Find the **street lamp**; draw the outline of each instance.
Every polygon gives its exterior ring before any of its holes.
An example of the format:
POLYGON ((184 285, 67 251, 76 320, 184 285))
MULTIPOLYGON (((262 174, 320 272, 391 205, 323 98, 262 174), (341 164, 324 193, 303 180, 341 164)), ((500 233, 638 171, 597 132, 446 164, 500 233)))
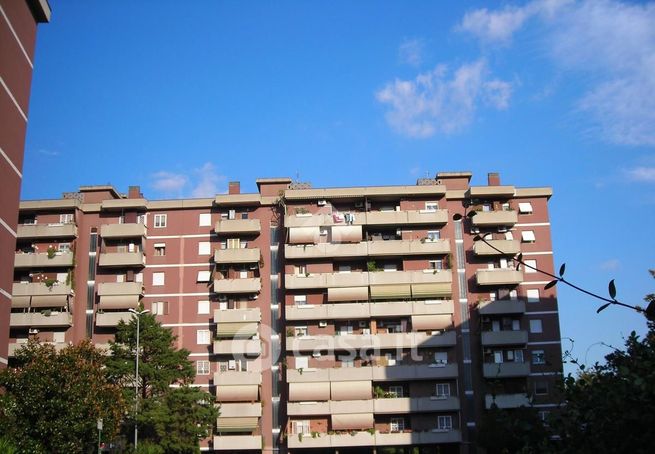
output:
POLYGON ((146 309, 141 311, 140 312, 130 307, 129 312, 133 313, 136 317, 137 324, 136 337, 136 350, 135 354, 136 358, 135 377, 135 411, 134 415, 135 419, 134 424, 134 451, 137 452, 138 434, 138 429, 137 416, 138 412, 139 390, 139 349, 140 327, 140 316, 151 311, 146 309))

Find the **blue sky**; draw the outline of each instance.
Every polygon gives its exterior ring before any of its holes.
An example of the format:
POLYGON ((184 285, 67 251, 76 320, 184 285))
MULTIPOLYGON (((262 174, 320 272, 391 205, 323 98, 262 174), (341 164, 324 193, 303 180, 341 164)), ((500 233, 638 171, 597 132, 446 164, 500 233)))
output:
MULTIPOLYGON (((619 299, 638 305, 654 284, 646 270, 653 267, 655 204, 655 26, 655 4, 642 2, 541 0, 525 2, 416 2, 193 1, 180 8, 179 1, 116 1, 51 0, 53 21, 39 28, 24 171, 23 199, 54 198, 81 185, 110 183, 125 192, 128 185, 140 185, 147 198, 200 197, 226 190, 228 180, 241 180, 243 190, 254 191, 257 176, 290 176, 320 186, 384 184, 413 184, 416 178, 442 171, 471 170, 476 184, 485 184, 487 171, 500 171, 503 182, 520 186, 552 186, 551 215, 556 263, 567 262, 567 277, 584 286, 605 293, 609 279, 616 278, 619 299)), ((617 307, 596 315, 597 302, 568 290, 559 289, 562 336, 574 339, 573 355, 588 363, 601 359, 610 350, 600 342, 618 346, 630 331, 646 332, 643 318, 617 307)))

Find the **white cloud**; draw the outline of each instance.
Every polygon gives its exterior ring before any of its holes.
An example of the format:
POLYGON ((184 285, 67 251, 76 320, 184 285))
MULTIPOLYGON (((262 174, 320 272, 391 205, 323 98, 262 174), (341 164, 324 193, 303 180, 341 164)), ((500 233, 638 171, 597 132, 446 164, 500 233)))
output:
POLYGON ((629 180, 633 181, 642 182, 655 182, 655 167, 645 167, 636 167, 631 169, 625 170, 625 174, 629 180))
POLYGON ((450 73, 446 65, 438 65, 431 71, 419 74, 414 80, 394 80, 376 93, 376 99, 383 104, 388 104, 391 108, 386 115, 387 122, 397 132, 410 137, 423 138, 439 133, 450 134, 460 131, 471 123, 481 102, 497 109, 505 109, 508 105, 511 94, 511 83, 490 78, 485 60, 481 59, 471 63, 464 64, 450 73))
POLYGON ((59 156, 60 154, 60 152, 56 150, 44 149, 40 149, 39 148, 38 153, 42 155, 54 157, 55 156, 59 156))
POLYGON ((152 175, 153 180, 151 185, 155 190, 166 193, 179 193, 185 186, 188 180, 186 175, 164 171, 160 171, 152 175))
POLYGON ((194 170, 195 180, 194 179, 195 185, 190 195, 195 198, 199 198, 214 197, 219 191, 219 184, 225 181, 226 177, 218 174, 215 167, 212 163, 207 162, 200 168, 194 170))
POLYGON ((399 50, 399 57, 400 61, 406 64, 417 67, 423 62, 424 43, 421 39, 412 39, 410 40, 406 40, 400 45, 399 50))
POLYGON ((617 259, 609 259, 600 263, 599 266, 600 269, 606 271, 615 271, 619 269, 620 267, 620 261, 617 259))
POLYGON ((575 105, 577 112, 590 121, 594 133, 608 142, 625 145, 655 146, 655 26, 655 3, 642 4, 624 3, 614 0, 585 0, 577 2, 566 0, 535 0, 520 7, 508 7, 495 11, 480 9, 467 13, 459 26, 460 30, 473 34, 485 43, 508 44, 514 33, 527 24, 529 18, 538 19, 545 29, 540 43, 557 67, 580 77, 569 86, 581 86, 581 92, 575 105))

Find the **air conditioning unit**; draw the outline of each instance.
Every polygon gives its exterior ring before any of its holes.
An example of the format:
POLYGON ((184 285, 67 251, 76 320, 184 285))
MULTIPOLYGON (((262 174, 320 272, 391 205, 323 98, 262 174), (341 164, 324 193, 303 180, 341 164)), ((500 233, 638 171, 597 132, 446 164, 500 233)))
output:
POLYGON ((28 333, 31 334, 38 334, 40 330, 32 328, 28 330, 28 333))
POLYGON ((236 370, 236 361, 234 360, 229 360, 228 363, 228 369, 231 370, 236 370))
POLYGON ((500 233, 504 233, 508 231, 507 227, 503 226, 499 226, 501 227, 498 227, 498 232, 500 233))
POLYGON ((321 353, 319 352, 315 352, 311 355, 315 358, 317 358, 321 357, 321 353))
POLYGON ((325 321, 320 321, 318 325, 320 328, 324 328, 327 327, 327 322, 325 321))
POLYGON ((317 206, 324 206, 328 203, 327 202, 326 200, 318 200, 317 204, 319 205, 317 206))
POLYGON ((475 233, 476 234, 480 233, 480 232, 479 228, 475 227, 471 227, 471 233, 475 233))

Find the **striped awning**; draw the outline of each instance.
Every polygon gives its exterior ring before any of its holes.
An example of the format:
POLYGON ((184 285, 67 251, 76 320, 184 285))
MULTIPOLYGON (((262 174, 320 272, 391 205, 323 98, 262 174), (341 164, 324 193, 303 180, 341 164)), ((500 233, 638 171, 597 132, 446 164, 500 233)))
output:
POLYGON ((331 400, 355 400, 372 399, 372 381, 353 381, 331 382, 331 400))
POLYGON ((330 398, 330 382, 320 382, 306 383, 300 382, 302 383, 289 383, 289 401, 328 401, 330 398))
POLYGON ((12 300, 11 305, 14 308, 25 308, 29 307, 30 303, 30 296, 12 296, 12 300))
POLYGON ((417 284, 412 284, 411 286, 412 296, 415 298, 434 297, 450 297, 452 293, 452 287, 451 283, 421 283, 417 284))
POLYGON ((258 333, 258 322, 230 322, 228 323, 217 323, 216 336, 222 338, 249 338, 258 333))
POLYGON ((216 385, 216 399, 220 402, 249 402, 258 400, 259 392, 259 385, 216 385))
POLYGON ((345 287, 341 288, 328 288, 328 301, 332 302, 347 301, 364 301, 368 300, 368 287, 345 287))
POLYGON ((318 243, 320 235, 320 227, 293 227, 289 229, 289 244, 297 244, 318 243))
POLYGON ((67 305, 67 295, 39 295, 37 296, 32 296, 31 303, 31 307, 63 307, 67 305))
POLYGON ((373 413, 353 413, 349 414, 335 414, 331 416, 332 430, 368 429, 374 427, 374 418, 373 413))
POLYGON ((452 326, 452 316, 449 314, 440 314, 436 315, 415 315, 411 316, 412 326, 414 330, 441 330, 449 328, 452 326))
POLYGON ((397 285, 381 285, 371 286, 370 290, 371 292, 371 299, 382 299, 409 298, 411 295, 411 286, 408 284, 399 284, 397 285))
POLYGON ((344 226, 333 226, 331 232, 332 234, 331 239, 333 243, 348 242, 361 242, 363 237, 361 224, 357 226, 351 225, 344 226))
POLYGON ((101 309, 121 309, 138 308, 139 304, 139 295, 101 295, 98 306, 101 309))
POLYGON ((254 430, 258 427, 259 419, 258 417, 219 417, 217 420, 217 428, 219 432, 250 432, 254 430))

